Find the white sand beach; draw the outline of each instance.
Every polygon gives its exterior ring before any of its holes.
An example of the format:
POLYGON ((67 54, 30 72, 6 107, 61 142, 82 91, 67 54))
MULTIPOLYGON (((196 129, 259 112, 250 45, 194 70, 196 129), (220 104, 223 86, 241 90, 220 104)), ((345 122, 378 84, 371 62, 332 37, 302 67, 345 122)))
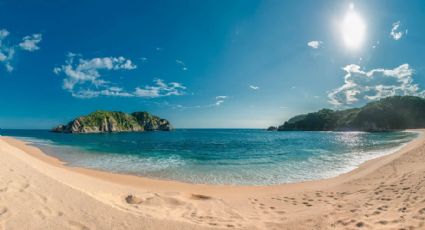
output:
POLYGON ((353 171, 331 179, 300 183, 271 186, 236 186, 202 185, 152 179, 128 175, 123 175, 66 166, 58 160, 46 155, 37 148, 10 137, 0 137, 0 229, 205 229, 215 228, 232 229, 425 229, 425 139, 422 133, 418 138, 411 142, 395 153, 366 162, 353 171))

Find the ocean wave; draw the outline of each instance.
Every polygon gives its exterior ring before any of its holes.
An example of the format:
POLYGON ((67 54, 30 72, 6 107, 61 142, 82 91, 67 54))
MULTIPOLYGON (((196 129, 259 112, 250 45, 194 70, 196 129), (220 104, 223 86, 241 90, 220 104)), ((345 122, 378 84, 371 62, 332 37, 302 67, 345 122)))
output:
POLYGON ((409 141, 416 137, 418 133, 406 132, 376 133, 352 132, 287 132, 274 133, 252 130, 248 133, 244 130, 207 130, 182 130, 169 133, 151 133, 147 139, 145 135, 136 134, 118 135, 57 135, 49 133, 45 133, 32 137, 19 137, 23 140, 40 147, 48 154, 57 157, 72 166, 91 168, 120 173, 126 173, 164 179, 176 180, 194 183, 219 184, 263 185, 287 183, 329 178, 353 170, 366 161, 395 152, 401 148, 409 141))

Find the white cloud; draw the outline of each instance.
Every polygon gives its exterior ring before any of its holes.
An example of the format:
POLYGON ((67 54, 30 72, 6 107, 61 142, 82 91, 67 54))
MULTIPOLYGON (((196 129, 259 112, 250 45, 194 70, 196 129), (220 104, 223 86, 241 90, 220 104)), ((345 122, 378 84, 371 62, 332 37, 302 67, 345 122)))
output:
POLYGON ((176 95, 183 95, 186 87, 179 83, 175 82, 167 83, 160 79, 154 80, 155 84, 154 86, 137 87, 133 90, 126 90, 120 87, 117 87, 115 83, 105 79, 102 75, 104 72, 115 71, 130 71, 136 69, 137 67, 131 60, 123 57, 100 57, 89 59, 83 59, 80 55, 69 53, 65 64, 59 67, 54 67, 53 72, 58 75, 63 74, 65 77, 63 81, 63 88, 72 94, 72 96, 80 98, 90 98, 102 96, 125 97, 139 97, 152 98, 176 95))
POLYGON ((127 92, 121 88, 117 87, 108 87, 110 88, 105 88, 100 90, 86 89, 82 89, 78 91, 74 92, 72 92, 72 96, 79 98, 92 98, 101 96, 105 96, 124 97, 133 97, 134 95, 130 93, 127 92))
POLYGON ((6 43, 5 45, 5 39, 9 36, 10 32, 5 29, 1 29, 0 32, 0 63, 2 63, 5 67, 8 72, 12 72, 13 70, 13 66, 11 65, 15 52, 14 45, 10 46, 6 43))
POLYGON ((408 64, 403 64, 393 69, 386 69, 380 68, 367 71, 363 71, 357 64, 351 64, 344 67, 343 69, 346 73, 344 79, 345 83, 340 87, 333 90, 328 94, 329 102, 332 104, 337 106, 353 104, 361 101, 359 100, 368 101, 378 100, 389 96, 400 95, 425 96, 425 91, 421 91, 418 85, 414 83, 412 76, 414 72, 409 66, 408 64))
POLYGON ((249 89, 250 88, 254 90, 258 90, 260 88, 257 86, 249 85, 249 89))
POLYGON ((131 70, 136 68, 137 66, 132 63, 132 61, 123 57, 110 57, 94 58, 89 60, 81 58, 80 55, 69 53, 66 60, 65 65, 60 66, 53 69, 54 74, 58 74, 63 73, 66 77, 63 81, 63 88, 67 90, 72 93, 76 91, 85 91, 83 86, 94 86, 98 88, 101 86, 105 86, 110 82, 104 81, 101 77, 100 71, 105 70, 131 70))
POLYGON ((215 105, 218 106, 220 106, 223 102, 224 104, 224 100, 220 100, 216 101, 215 105))
MULTIPOLYGON (((392 28, 390 33, 391 37, 395 40, 398 40, 402 38, 404 34, 404 32, 400 31, 398 31, 399 28, 401 24, 400 21, 399 21, 392 23, 392 28)), ((407 34, 407 29, 405 33, 407 34)))
POLYGON ((188 69, 186 65, 183 61, 176 59, 176 63, 180 65, 183 71, 189 70, 188 69))
MULTIPOLYGON (((0 64, 3 64, 6 69, 8 72, 12 72, 14 69, 12 63, 18 46, 22 48, 21 44, 23 43, 17 45, 12 42, 9 41, 8 38, 10 34, 9 30, 4 29, 0 29, 0 64)), ((34 51, 38 49, 37 43, 41 41, 41 34, 34 34, 36 35, 29 36, 25 36, 23 39, 24 43, 26 40, 25 46, 29 49, 22 49, 27 51, 34 51), (33 45, 31 50, 30 49, 31 44, 32 45, 33 45)))
POLYGON ((5 67, 8 72, 12 72, 14 69, 14 68, 10 63, 6 63, 5 66, 5 67))
POLYGON ((180 83, 174 82, 166 83, 162 80, 160 79, 156 79, 155 81, 154 79, 155 85, 156 86, 146 86, 143 88, 138 87, 135 89, 134 96, 140 97, 157 98, 157 97, 172 96, 172 95, 177 96, 183 95, 186 88, 185 86, 184 86, 180 83))
POLYGON ((0 40, 0 63, 3 63, 5 67, 8 72, 12 72, 13 71, 13 67, 11 63, 14 57, 15 51, 16 50, 12 47, 10 47, 1 44, 1 38, 0 40))
POLYGON ((372 45, 373 50, 374 49, 377 48, 379 46, 380 42, 378 39, 374 45, 372 45))
POLYGON ((217 107, 222 105, 225 101, 229 99, 229 96, 221 95, 215 97, 216 100, 215 104, 208 105, 205 107, 215 107, 213 106, 217 107))
POLYGON ((5 38, 10 34, 9 31, 8 31, 5 29, 1 29, 0 32, 0 40, 5 38))
POLYGON ((30 52, 35 51, 40 49, 41 48, 37 45, 42 41, 42 35, 40 34, 34 34, 30 36, 25 36, 22 40, 22 41, 19 45, 23 50, 30 51, 30 52))
POLYGON ((223 104, 229 97, 224 95, 219 95, 221 96, 217 96, 215 97, 216 101, 214 104, 207 105, 206 107, 212 107, 217 106, 217 107, 223 104))
POLYGON ((217 96, 213 99, 215 99, 215 102, 214 103, 199 105, 186 105, 176 104, 172 104, 166 101, 160 102, 151 102, 159 106, 168 107, 172 108, 173 109, 179 109, 183 110, 190 109, 198 109, 215 108, 220 106, 230 97, 226 96, 217 96))
POLYGON ((7 56, 5 54, 1 53, 0 54, 0 62, 6 60, 7 56))
POLYGON ((314 49, 318 49, 321 45, 323 42, 321 41, 309 41, 307 44, 308 46, 314 49))

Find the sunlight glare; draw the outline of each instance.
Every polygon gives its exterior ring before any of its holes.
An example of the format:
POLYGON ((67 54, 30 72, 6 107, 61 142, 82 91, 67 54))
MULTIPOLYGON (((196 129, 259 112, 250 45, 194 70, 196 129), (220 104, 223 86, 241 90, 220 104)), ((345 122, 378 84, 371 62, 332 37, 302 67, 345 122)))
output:
POLYGON ((350 8, 348 12, 346 13, 342 26, 342 33, 345 45, 349 48, 352 49, 358 48, 362 43, 364 39, 366 30, 366 27, 362 19, 354 10, 354 5, 350 4, 350 8))

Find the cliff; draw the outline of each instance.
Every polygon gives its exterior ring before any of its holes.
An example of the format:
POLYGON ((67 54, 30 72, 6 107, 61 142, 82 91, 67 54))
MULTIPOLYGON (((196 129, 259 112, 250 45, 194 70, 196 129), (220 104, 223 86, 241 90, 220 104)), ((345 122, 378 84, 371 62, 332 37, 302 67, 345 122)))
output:
POLYGON ((409 96, 393 96, 369 103, 363 107, 351 109, 334 111, 329 109, 323 109, 317 112, 299 115, 290 119, 282 125, 278 127, 278 131, 385 131, 406 129, 421 128, 425 128, 425 99, 419 97, 409 96))
POLYGON ((146 112, 136 112, 129 114, 122 112, 101 111, 97 111, 88 115, 79 117, 73 120, 66 125, 60 125, 52 129, 53 132, 74 133, 98 133, 121 132, 132 132, 155 131, 169 131, 173 129, 169 121, 150 114, 146 112))

